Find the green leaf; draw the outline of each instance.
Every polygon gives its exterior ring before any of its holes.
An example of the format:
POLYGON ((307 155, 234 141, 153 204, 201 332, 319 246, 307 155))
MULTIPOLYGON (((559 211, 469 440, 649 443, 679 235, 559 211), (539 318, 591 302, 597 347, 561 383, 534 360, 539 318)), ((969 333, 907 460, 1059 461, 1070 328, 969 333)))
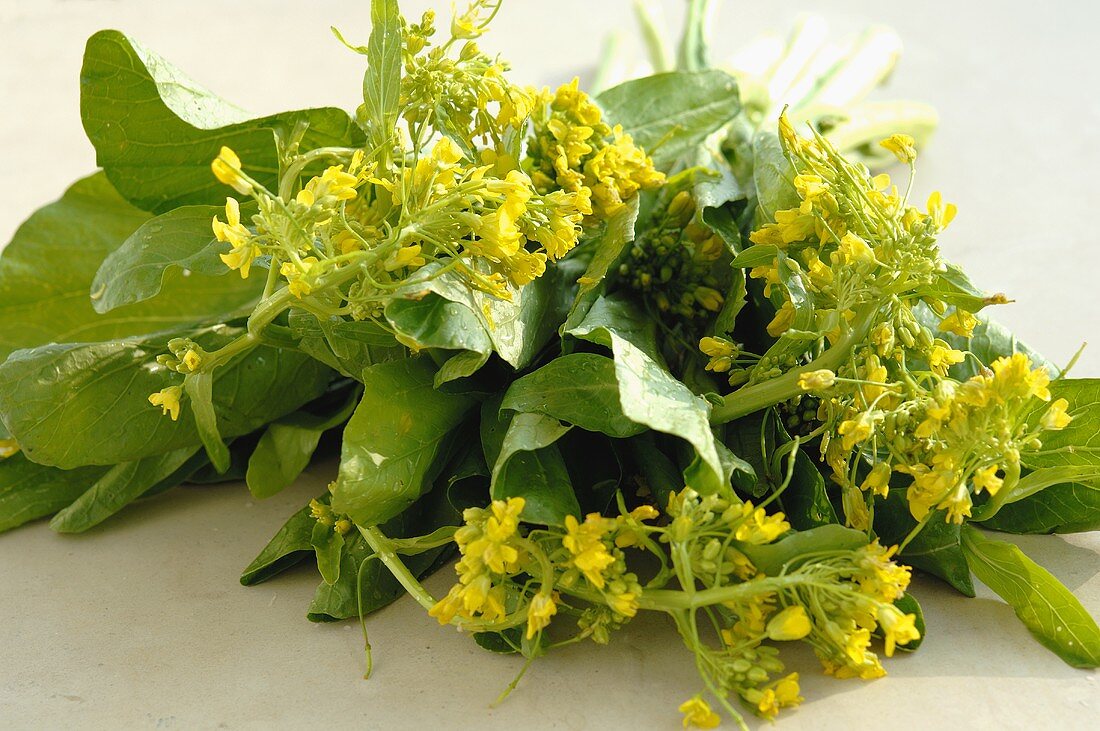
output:
POLYGON ((350 378, 361 380, 363 369, 374 364, 405 358, 408 350, 397 343, 392 334, 372 321, 349 321, 338 318, 320 320, 312 314, 292 308, 288 317, 289 326, 300 350, 350 378))
POLYGON ((757 202, 765 222, 772 221, 777 210, 785 210, 798 206, 800 201, 793 183, 794 171, 782 148, 781 142, 776 134, 769 132, 757 132, 752 141, 753 159, 753 179, 757 202))
POLYGON ((469 351, 486 357, 492 350, 492 343, 485 328, 474 313, 465 305, 444 298, 434 293, 429 293, 420 299, 396 299, 389 302, 384 310, 386 318, 405 344, 419 348, 438 348, 450 350, 469 351))
POLYGON ((390 146, 395 127, 401 90, 402 44, 402 23, 397 0, 371 0, 371 31, 367 47, 368 68, 363 80, 363 95, 373 147, 390 146))
MULTIPOLYGON (((1061 379, 1051 383, 1050 388, 1052 399, 1065 398, 1068 403, 1067 411, 1073 418, 1069 425, 1059 431, 1046 431, 1041 434, 1042 446, 1039 450, 1025 452, 1022 456, 1024 464, 1030 468, 1070 466, 1100 467, 1100 379, 1061 379)), ((1045 410, 1045 406, 1033 413, 1033 417, 1036 421, 1045 410)))
MULTIPOLYGON (((91 285, 93 308, 99 313, 106 313, 118 307, 151 299, 160 293, 165 283, 198 274, 208 276, 223 276, 230 271, 217 255, 230 251, 229 245, 215 240, 211 231, 211 220, 216 215, 224 215, 222 208, 210 206, 186 206, 171 211, 146 222, 103 260, 91 285), (170 278, 172 272, 178 272, 178 276, 170 278)), ((263 287, 263 278, 258 276, 247 279, 233 276, 219 282, 219 300, 210 302, 211 311, 230 313, 250 305, 258 298, 263 287)))
POLYGON ((707 10, 711 0, 689 0, 687 17, 677 56, 677 68, 682 70, 695 71, 705 69, 709 67, 706 36, 707 22, 711 19, 707 10))
POLYGON ((579 288, 574 302, 570 310, 570 321, 575 317, 577 312, 583 316, 584 311, 579 311, 590 305, 590 294, 603 283, 608 273, 621 257, 626 245, 635 239, 635 228, 639 212, 639 196, 634 196, 605 222, 591 244, 592 254, 582 277, 578 280, 579 288))
MULTIPOLYGON (((222 326, 202 331, 176 331, 146 338, 100 343, 49 345, 14 353, 0 367, 0 416, 31 460, 64 468, 132 461, 201 443, 191 402, 183 398, 179 421, 172 421, 148 402, 148 395, 181 381, 179 375, 155 364, 155 356, 167 351, 167 341, 175 336, 189 336, 209 352, 217 349, 244 331, 222 326)), ((317 361, 298 352, 259 346, 214 372, 213 409, 217 416, 217 431, 225 439, 246 434, 318 397, 326 388, 333 373, 317 361)))
POLYGON ((978 311, 991 303, 988 295, 974 285, 964 271, 956 265, 946 262, 944 270, 936 273, 935 279, 931 284, 918 288, 915 292, 919 296, 942 301, 973 313, 978 311))
POLYGON ((36 211, 18 230, 0 258, 0 362, 14 350, 50 343, 85 342, 112 339, 158 331, 221 316, 230 302, 244 302, 235 286, 217 278, 185 277, 181 270, 167 273, 159 295, 145 302, 122 306, 104 315, 97 314, 89 297, 94 277, 103 260, 149 219, 149 215, 129 205, 116 193, 101 172, 72 184, 61 199, 36 211))
POLYGON ((241 584, 247 586, 263 582, 301 561, 313 551, 312 542, 312 531, 316 522, 308 505, 293 515, 280 529, 260 553, 243 572, 240 579, 241 584))
POLYGON ((343 534, 336 531, 331 526, 315 521, 311 534, 310 544, 314 548, 317 562, 318 569, 325 583, 331 585, 336 583, 340 576, 341 570, 341 562, 345 541, 343 534))
POLYGON ((612 124, 620 124, 651 157, 658 168, 663 168, 691 151, 707 137, 733 120, 741 110, 737 81, 725 72, 714 70, 668 72, 626 82, 601 93, 596 99, 612 124))
MULTIPOLYGON (((181 469, 188 464, 197 451, 193 446, 181 449, 136 461, 118 464, 108 470, 92 487, 69 506, 55 515, 50 524, 51 528, 60 533, 76 533, 85 531, 107 519, 163 481, 175 476, 180 482, 187 476, 179 473, 181 469)), ((191 472, 195 468, 192 462, 191 472)))
POLYGON ((776 259, 779 252, 778 247, 771 245, 754 245, 747 248, 735 257, 730 266, 741 268, 750 268, 758 266, 772 264, 776 259))
POLYGON ((556 358, 541 368, 513 382, 505 394, 502 408, 522 412, 543 414, 590 431, 601 432, 613 437, 623 438, 643 432, 644 428, 626 417, 620 404, 614 361, 602 355, 587 353, 574 353, 556 358))
POLYGON ((302 152, 319 147, 359 145, 363 137, 344 111, 332 108, 288 112, 257 119, 199 86, 172 65, 118 31, 106 30, 94 34, 87 43, 81 75, 81 113, 86 134, 96 149, 98 163, 122 196, 141 209, 161 213, 183 205, 223 203, 228 189, 214 178, 210 166, 223 144, 238 153, 246 172, 271 190, 276 188, 279 165, 276 139, 279 135, 288 141, 296 129, 304 128, 300 145, 302 152))
MULTIPOLYGON (((610 344, 613 355, 622 411, 627 419, 655 430, 682 438, 692 445, 706 467, 705 474, 710 485, 721 485, 726 471, 719 456, 709 421, 710 404, 670 374, 666 367, 656 359, 651 322, 627 303, 606 299, 603 306, 594 306, 582 323, 568 332, 574 336, 602 344, 610 344)), ((707 486, 693 485, 696 489, 705 490, 707 486)))
POLYGON ((738 548, 750 559, 757 570, 771 576, 779 575, 783 571, 796 567, 804 555, 828 551, 855 550, 868 544, 866 533, 834 524, 816 527, 805 531, 791 531, 774 543, 761 545, 738 544, 738 548))
POLYGON ((32 462, 21 452, 0 461, 0 532, 6 531, 33 520, 53 514, 69 505, 87 491, 106 471, 106 467, 86 467, 73 470, 62 470, 32 462))
POLYGON ((273 496, 290 485, 307 466, 324 432, 339 426, 350 417, 359 399, 359 390, 352 390, 347 399, 328 415, 319 415, 306 412, 298 412, 282 417, 269 425, 260 439, 250 457, 245 479, 250 492, 255 498, 262 499, 273 496))
POLYGON ((429 264, 418 271, 395 296, 418 300, 433 292, 449 301, 463 305, 473 313, 490 339, 496 353, 515 369, 520 370, 529 365, 555 334, 574 298, 574 288, 563 280, 563 269, 557 265, 548 267, 545 274, 526 286, 519 288, 509 287, 510 299, 501 299, 472 289, 451 272, 439 274, 435 265, 429 264))
POLYGON ((962 537, 965 554, 971 569, 977 577, 1011 606, 1018 617, 1039 642, 1074 667, 1093 668, 1100 666, 1100 627, 1072 593, 1050 573, 1032 561, 1015 545, 986 538, 980 531, 968 526, 963 528, 962 537))
POLYGON ((425 492, 431 484, 432 469, 444 447, 446 438, 460 423, 466 413, 475 403, 466 395, 444 393, 433 389, 434 368, 423 359, 408 359, 371 366, 364 371, 365 392, 359 405, 345 428, 339 476, 333 492, 332 504, 334 511, 347 514, 359 526, 379 525, 400 513, 425 492))
MULTIPOLYGON (((975 595, 970 570, 960 543, 960 525, 945 520, 945 513, 939 510, 900 554, 900 559, 906 563, 941 579, 963 594, 971 597, 975 595)), ((876 501, 873 529, 884 545, 898 545, 917 524, 910 513, 905 488, 891 488, 887 499, 876 501)))
MULTIPOLYGON (((346 535, 338 579, 334 584, 321 583, 309 608, 307 616, 311 621, 328 621, 346 619, 359 616, 361 598, 363 615, 385 606, 406 593, 401 585, 381 562, 373 559, 371 549, 357 531, 346 535)), ((383 531, 390 539, 425 535, 444 525, 456 525, 461 517, 451 508, 446 499, 444 486, 438 485, 411 507, 382 526, 383 531)), ((452 554, 452 544, 401 558, 416 578, 422 578, 436 569, 452 554)))
POLYGON ((1100 484, 1091 484, 1064 482, 1046 488, 1023 499, 1002 505, 997 513, 991 518, 981 521, 983 527, 1005 532, 1021 534, 1034 533, 1070 533, 1100 530, 1100 484))
POLYGON ((563 425, 555 419, 536 413, 519 413, 514 416, 508 426, 492 471, 491 495, 494 500, 522 496, 526 502, 523 512, 523 521, 551 525, 561 525, 566 515, 580 516, 580 508, 563 458, 554 443, 571 429, 568 425, 563 425))
POLYGON ((213 373, 196 373, 185 377, 183 384, 183 391, 188 397, 195 426, 210 462, 218 473, 225 473, 231 464, 230 452, 218 429, 218 417, 213 404, 213 373))

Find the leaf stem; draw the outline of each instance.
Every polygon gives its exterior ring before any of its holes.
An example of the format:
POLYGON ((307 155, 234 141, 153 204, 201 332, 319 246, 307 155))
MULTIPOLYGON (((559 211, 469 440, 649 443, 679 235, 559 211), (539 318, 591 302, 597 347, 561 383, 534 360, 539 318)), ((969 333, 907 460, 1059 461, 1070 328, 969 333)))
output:
POLYGON ((723 403, 712 411, 710 419, 712 424, 722 424, 786 401, 804 392, 798 381, 803 373, 821 369, 837 370, 848 358, 853 348, 865 338, 880 307, 880 302, 872 302, 864 305, 859 311, 852 327, 845 336, 808 364, 790 370, 779 377, 745 387, 723 397, 723 403))

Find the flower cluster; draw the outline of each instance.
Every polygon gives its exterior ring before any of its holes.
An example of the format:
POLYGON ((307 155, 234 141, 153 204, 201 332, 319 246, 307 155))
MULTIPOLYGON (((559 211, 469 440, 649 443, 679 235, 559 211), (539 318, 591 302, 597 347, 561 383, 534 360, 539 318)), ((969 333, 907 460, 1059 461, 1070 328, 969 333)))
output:
MULTIPOLYGON (((962 382, 951 376, 953 369, 972 357, 964 348, 980 320, 960 303, 968 302, 975 308, 1006 301, 1003 295, 980 297, 955 279, 940 258, 936 238, 956 214, 937 192, 929 198, 926 212, 915 209, 885 175, 871 176, 865 167, 848 162, 823 137, 801 138, 782 117, 779 136, 793 169, 794 207, 774 211, 750 237, 755 264, 749 273, 777 306, 767 331, 777 341, 748 373, 734 369, 729 344, 708 339, 699 344, 714 370, 729 370, 732 383, 790 382, 789 398, 805 392, 817 398, 816 427, 807 433, 821 436, 821 453, 840 489, 847 524, 862 530, 870 528, 872 499, 887 496, 894 474, 910 475, 907 493, 911 514, 920 522, 942 509, 946 520, 959 522, 970 516, 975 495, 993 495, 1019 474, 1020 452, 1040 447, 1039 432, 1063 427, 1069 421, 1064 400, 1053 403, 1039 421, 1028 417, 1049 398, 1049 374, 1020 353, 998 360, 962 382)), ((911 187, 916 153, 912 137, 894 134, 881 144, 909 167, 911 187)))
MULTIPOLYGON (((330 147, 302 151, 292 139, 281 145, 278 184, 270 190, 233 150, 224 146, 210 166, 215 177, 245 199, 227 198, 224 216, 215 216, 211 225, 223 264, 247 279, 258 266, 267 271, 263 299, 250 321, 249 341, 234 353, 259 343, 259 333, 284 311, 295 307, 325 319, 373 320, 385 330, 384 308, 397 292, 422 291, 430 279, 448 277, 475 292, 506 300, 577 246, 585 229, 609 216, 640 190, 658 186, 664 178, 627 135, 600 122, 600 112, 574 82, 554 94, 518 86, 507 80, 507 64, 482 53, 474 42, 498 10, 499 3, 477 0, 453 18, 450 39, 436 45, 435 16, 427 12, 418 24, 402 23, 400 95, 396 118, 373 118, 370 104, 361 106, 357 119, 367 135, 361 149, 330 147)), ((227 359, 215 357, 186 373, 207 372, 227 359)), ((177 403, 159 395, 157 405, 177 403)), ((177 405, 165 413, 178 414, 177 405)))
MULTIPOLYGON (((506 614, 506 581, 521 573, 529 562, 529 555, 518 532, 520 515, 526 502, 521 498, 512 498, 505 501, 494 501, 488 509, 470 508, 464 512, 465 525, 456 532, 455 539, 462 557, 456 566, 460 581, 428 612, 442 624, 448 624, 457 617, 491 623, 503 620, 506 614)), ((541 602, 529 611, 531 627, 535 627, 554 614, 555 609, 552 600, 548 606, 541 602)))
POLYGON ((539 191, 550 191, 556 189, 574 193, 586 191, 593 201, 594 215, 603 218, 613 215, 638 191, 656 188, 664 182, 664 175, 655 169, 650 158, 618 124, 612 127, 602 120, 602 112, 586 93, 580 90, 578 78, 560 87, 554 93, 544 90, 532 115, 533 131, 528 147, 533 181, 539 191))
MULTIPOLYGON (((670 495, 664 517, 647 503, 628 510, 621 495, 615 517, 591 513, 582 520, 568 515, 562 525, 525 529, 521 522, 524 499, 495 500, 488 508, 466 510, 465 522, 454 536, 462 557, 455 568, 460 580, 429 611, 439 621, 475 631, 499 631, 526 624, 525 643, 515 648, 533 657, 552 645, 537 641, 558 614, 577 617, 573 641, 585 638, 606 644, 612 631, 644 609, 668 612, 696 659, 706 689, 734 718, 740 718, 726 698, 735 696, 763 718, 774 718, 780 709, 801 703, 797 672, 785 674, 776 642, 804 640, 812 645, 827 671, 839 677, 877 677, 884 674, 877 655, 869 648, 874 631, 883 635, 887 657, 899 646, 919 639, 914 616, 895 607, 909 582, 909 569, 891 560, 896 548, 885 549, 878 545, 816 545, 808 555, 792 554, 779 570, 761 571, 753 552, 774 549, 791 528, 784 515, 731 497, 703 496, 689 487, 670 495), (628 548, 650 555, 649 579, 644 583, 629 565, 628 548), (717 646, 707 643, 703 627, 716 629, 717 646)), ((700 693, 681 706, 686 722, 709 728, 720 719, 700 693)))

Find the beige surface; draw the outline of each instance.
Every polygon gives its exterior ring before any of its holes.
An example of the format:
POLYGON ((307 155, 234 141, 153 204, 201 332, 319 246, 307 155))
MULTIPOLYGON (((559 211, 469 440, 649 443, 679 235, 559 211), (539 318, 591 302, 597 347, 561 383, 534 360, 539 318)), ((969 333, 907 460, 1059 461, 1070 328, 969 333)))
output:
MULTIPOLYGON (((362 682, 361 639, 353 623, 313 626, 303 616, 317 577, 304 569, 250 590, 236 584, 239 572, 292 511, 331 477, 333 465, 319 465, 284 495, 255 504, 241 485, 179 490, 135 507, 88 536, 62 538, 40 523, 0 537, 0 728, 330 728, 342 723, 370 729, 469 728, 676 728, 676 704, 697 690, 693 668, 670 626, 659 620, 637 621, 609 647, 575 646, 539 661, 505 705, 487 707, 519 667, 514 659, 490 656, 404 600, 369 619, 377 659, 375 678, 362 682)), ((920 164, 920 190, 942 189, 962 210, 942 246, 986 288, 1006 291, 1020 301, 999 315, 1024 338, 1063 363, 1082 339, 1097 339, 1097 209, 1100 204, 1100 103, 1095 94, 1097 9, 1093 3, 998 3, 879 3, 806 2, 846 31, 873 20, 900 27, 908 49, 889 93, 932 101, 941 111, 944 128, 920 164)), ((16 3, 0 1, 0 241, 35 207, 55 198, 72 179, 94 168, 94 157, 79 127, 77 78, 83 39, 100 26, 128 30, 219 93, 256 112, 330 103, 354 105, 360 61, 332 42, 326 27, 335 22, 353 38, 366 37, 367 3, 62 1, 16 3)), ((808 654, 794 654, 791 665, 804 671, 805 705, 777 724, 780 729, 849 729, 857 724, 901 728, 1088 728, 1100 718, 1099 675, 1072 670, 1033 642, 1008 609, 985 590, 969 601, 928 580, 916 581, 931 630, 921 652, 889 662, 890 677, 870 684, 821 678, 808 654)), ((487 44, 514 60, 518 73, 536 83, 552 83, 584 70, 605 28, 630 25, 618 18, 627 2, 512 0, 487 44)), ((1021 538, 1021 547, 1076 591, 1093 614, 1100 613, 1100 533, 1081 536, 1021 538)), ((732 48, 759 29, 784 26, 793 16, 770 3, 729 2, 717 35, 732 48)), ((1100 376, 1100 347, 1086 352, 1077 376, 1100 376)), ((442 574, 429 585, 436 590, 448 582, 442 574)))

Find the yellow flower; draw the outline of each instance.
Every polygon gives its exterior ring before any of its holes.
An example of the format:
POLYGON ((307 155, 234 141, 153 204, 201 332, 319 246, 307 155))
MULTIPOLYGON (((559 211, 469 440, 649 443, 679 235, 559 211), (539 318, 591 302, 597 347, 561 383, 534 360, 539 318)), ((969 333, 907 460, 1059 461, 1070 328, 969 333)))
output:
POLYGON ((971 516, 972 501, 965 482, 959 482, 943 501, 939 503, 938 507, 947 511, 946 520, 957 524, 963 523, 965 518, 971 516))
POLYGON ((952 348, 944 341, 937 339, 934 342, 928 356, 928 364, 932 371, 938 375, 942 376, 946 376, 949 368, 953 365, 965 361, 965 354, 958 350, 952 348))
POLYGON ((246 195, 252 193, 252 185, 243 175, 241 168, 241 161, 234 151, 224 146, 220 149, 218 157, 211 164, 212 172, 219 181, 234 188, 239 193, 246 195))
POLYGON ((1064 428, 1072 421, 1072 417, 1066 413, 1068 402, 1065 398, 1059 398, 1052 403, 1047 411, 1041 419, 1041 424, 1044 429, 1053 430, 1059 430, 1064 428))
POLYGON ((384 265, 387 271, 392 271, 406 267, 418 267, 425 264, 425 259, 420 255, 422 248, 418 243, 400 248, 391 255, 386 261, 384 265))
POLYGON ((532 639, 539 632, 550 624, 551 619, 557 612, 556 603, 551 595, 539 592, 532 599, 527 612, 527 628, 526 635, 527 639, 532 639))
POLYGON ((933 222, 938 230, 942 230, 946 228, 954 218, 957 212, 957 207, 953 204, 943 204, 941 193, 937 191, 930 194, 927 202, 928 216, 933 222))
POLYGON ((288 289, 292 295, 300 299, 310 294, 313 286, 305 280, 305 276, 318 260, 314 257, 307 257, 301 260, 301 268, 293 262, 284 262, 280 268, 280 272, 288 281, 288 289))
POLYGON ((979 469, 973 475, 972 480, 976 492, 982 491, 983 489, 991 495, 995 495, 1003 485, 1003 479, 997 476, 999 465, 992 465, 987 467, 979 469))
POLYGON ((502 265, 507 268, 510 280, 519 287, 528 284, 545 273, 546 254, 542 252, 530 252, 521 247, 516 253, 503 261, 502 265))
POLYGON ((603 572, 616 561, 602 539, 608 527, 608 521, 597 513, 590 513, 582 525, 573 515, 567 515, 565 519, 566 534, 562 539, 562 545, 572 553, 572 564, 581 571, 591 584, 599 589, 603 589, 606 583, 603 572))
POLYGON ((1047 402, 1051 397, 1049 386, 1050 378, 1044 366, 1032 370, 1030 359, 1023 353, 1017 352, 1009 356, 996 359, 991 365, 994 374, 993 387, 1004 399, 1036 397, 1047 402))
POLYGON ((178 420, 180 409, 180 398, 182 394, 182 388, 179 386, 171 386, 150 395, 148 399, 152 405, 161 407, 163 414, 169 415, 173 421, 178 420))
POLYGON ((843 438, 842 442, 844 450, 850 450, 860 443, 868 439, 874 431, 874 426, 880 415, 880 412, 865 411, 861 413, 855 418, 842 421, 837 431, 843 438))
POLYGON ((887 497, 889 490, 889 480, 891 473, 891 466, 885 462, 877 462, 865 479, 860 487, 861 491, 870 491, 882 497, 887 497))
POLYGON ((480 240, 469 245, 475 252, 483 255, 495 261, 501 261, 516 254, 520 247, 523 238, 513 218, 503 209, 498 209, 493 212, 481 217, 475 231, 480 240))
POLYGON ((798 383, 800 388, 806 391, 818 391, 831 388, 835 383, 836 379, 836 375, 832 370, 826 369, 821 369, 803 373, 799 375, 798 383))
POLYGON ((912 163, 916 156, 915 140, 910 135, 901 133, 894 134, 880 141, 879 145, 894 154, 901 163, 912 163))
POLYGON ((687 728, 692 725, 698 728, 709 729, 717 727, 721 722, 721 717, 713 711, 707 702, 697 695, 680 705, 678 709, 684 715, 682 727, 687 728))
POLYGON ((773 337, 778 337, 788 330, 793 322, 795 311, 793 305, 790 300, 786 300, 783 304, 774 317, 766 327, 767 333, 773 337))
POLYGON ((735 538, 739 541, 755 544, 762 544, 771 542, 790 529, 790 525, 785 519, 785 515, 780 512, 769 516, 763 508, 755 508, 751 502, 745 502, 741 508, 741 519, 735 533, 735 538))
POLYGON ((211 227, 217 241, 229 243, 234 247, 229 253, 219 255, 221 259, 230 269, 240 270, 242 278, 247 278, 252 262, 261 253, 259 248, 253 241, 251 232, 241 223, 239 202, 232 198, 227 198, 225 207, 226 213, 226 222, 222 222, 215 216, 212 221, 211 227))
POLYGON ((190 372, 195 372, 199 370, 202 360, 200 354, 193 349, 188 349, 181 358, 181 364, 190 372))
POLYGON ((920 634, 915 625, 915 614, 904 614, 892 604, 884 604, 879 607, 877 615, 879 624, 885 636, 885 654, 888 658, 893 656, 896 644, 905 644, 920 639, 920 634))
POLYGON ((786 608, 771 618, 767 625, 766 631, 769 638, 778 641, 790 641, 802 639, 812 631, 812 625, 804 608, 800 605, 794 605, 786 608))
POLYGON ((712 312, 716 312, 720 309, 724 301, 722 295, 716 290, 710 287, 702 286, 697 286, 694 292, 694 296, 697 302, 706 310, 712 312))
POLYGON ((874 252, 864 240, 856 234, 848 232, 841 238, 838 248, 843 263, 874 263, 876 260, 874 252))
POLYGON ((774 217, 783 245, 806 240, 816 232, 817 220, 815 216, 806 214, 797 208, 793 209, 776 211, 774 217))
POLYGON ((343 171, 343 166, 329 166, 320 177, 312 177, 303 190, 307 192, 308 205, 318 202, 325 204, 330 204, 334 201, 345 201, 355 198, 357 194, 355 187, 359 182, 358 177, 343 171))
POLYGON ((979 321, 974 315, 964 310, 956 308, 952 314, 942 320, 939 326, 940 332, 949 332, 957 335, 961 337, 971 337, 974 329, 979 321))
POLYGON ((774 690, 776 699, 781 707, 789 707, 796 706, 804 700, 800 695, 799 675, 796 671, 783 678, 775 684, 774 690))
POLYGON ((227 198, 225 208, 227 221, 223 223, 215 215, 211 225, 214 234, 217 241, 230 243, 234 246, 238 246, 250 239, 252 234, 241 222, 239 202, 233 198, 227 198))
POLYGON ((20 451, 20 447, 15 439, 0 439, 0 460, 10 457, 20 451))

